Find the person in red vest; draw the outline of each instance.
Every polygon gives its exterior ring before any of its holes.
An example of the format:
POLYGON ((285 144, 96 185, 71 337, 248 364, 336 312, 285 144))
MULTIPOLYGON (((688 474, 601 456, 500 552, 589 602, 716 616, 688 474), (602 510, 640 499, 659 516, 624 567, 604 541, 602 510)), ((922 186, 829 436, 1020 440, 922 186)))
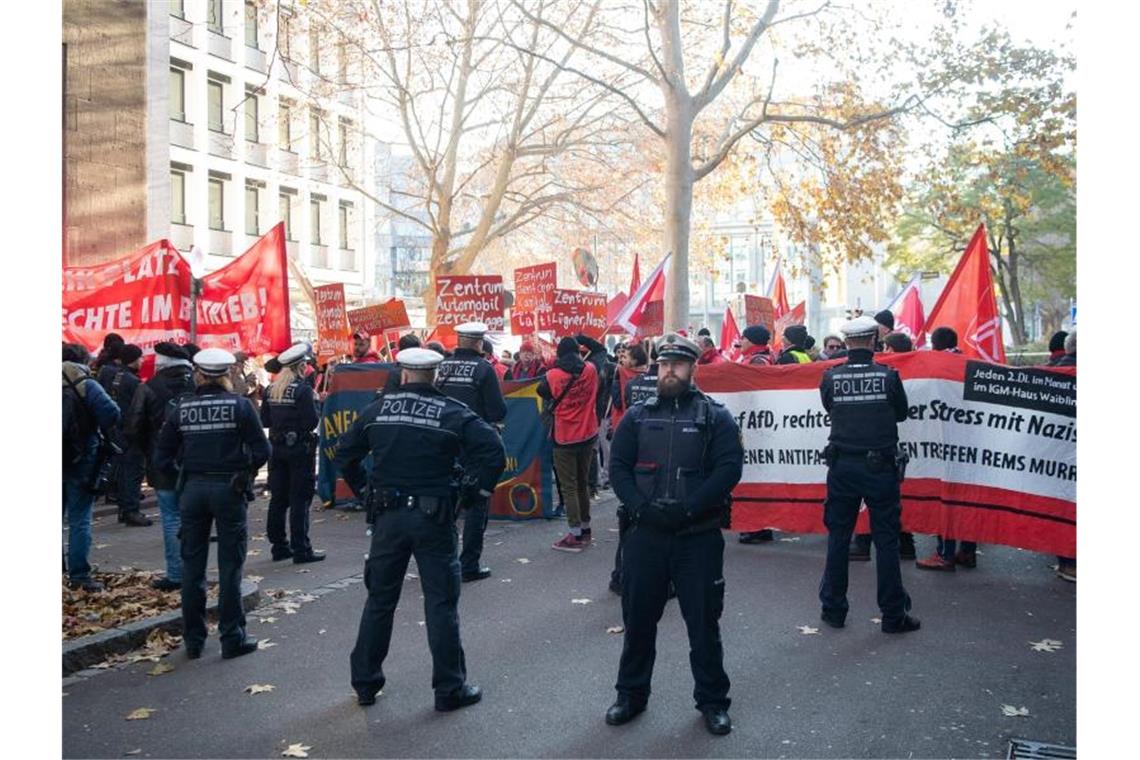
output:
POLYGON ((358 330, 353 336, 354 341, 353 356, 353 362, 358 363, 380 363, 381 359, 379 355, 371 349, 371 339, 369 334, 363 330, 358 330))
POLYGON ((725 363, 728 361, 719 350, 710 336, 706 335, 698 338, 697 343, 702 352, 697 361, 697 365, 704 365, 725 363))
POLYGON ((770 331, 762 325, 752 325, 743 330, 741 344, 741 352, 739 363, 755 365, 769 365, 774 363, 774 358, 768 344, 770 339, 770 331))
POLYGON ((521 343, 517 360, 507 373, 505 379, 517 381, 536 379, 546 373, 546 369, 540 357, 536 352, 534 344, 530 340, 525 340, 521 343))

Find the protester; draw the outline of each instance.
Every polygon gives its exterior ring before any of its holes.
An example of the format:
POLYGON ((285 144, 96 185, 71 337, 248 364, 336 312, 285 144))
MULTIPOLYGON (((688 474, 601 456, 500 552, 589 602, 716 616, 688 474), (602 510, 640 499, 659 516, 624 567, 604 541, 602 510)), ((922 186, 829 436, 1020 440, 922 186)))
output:
MULTIPOLYGON (((152 526, 152 521, 141 513, 141 488, 145 466, 145 454, 138 444, 125 434, 121 423, 115 429, 117 442, 122 451, 115 459, 114 466, 115 476, 113 485, 118 505, 118 522, 137 527, 152 526)), ((139 373, 141 366, 142 349, 132 344, 122 344, 116 351, 116 363, 107 365, 106 369, 116 367, 106 390, 111 398, 124 414, 131 406, 136 393, 141 384, 139 373)))
POLYGON ((756 365, 768 365, 773 363, 774 358, 768 345, 770 338, 770 331, 762 325, 751 325, 742 332, 740 359, 738 363, 756 365))
POLYGON ((541 358, 536 352, 533 342, 525 340, 521 343, 517 360, 507 372, 504 379, 516 381, 531 380, 542 376, 546 370, 541 358))
MULTIPOLYGON (((1066 335, 1063 345, 1064 355, 1057 360, 1054 366, 1077 366, 1076 352, 1077 336, 1076 329, 1066 335)), ((1057 573, 1058 577, 1069 582, 1076 583, 1077 565, 1075 557, 1062 557, 1057 555, 1058 562, 1057 573)))
POLYGON ((728 361, 719 350, 706 330, 704 335, 700 335, 697 340, 697 345, 701 350, 701 354, 697 361, 698 365, 720 364, 728 361))
POLYGON ((1067 335, 1064 341, 1064 345, 1065 355, 1059 358, 1054 366, 1077 366, 1077 355, 1076 351, 1077 339, 1077 334, 1075 329, 1067 335))
POLYGON ((829 334, 823 339, 823 347, 819 355, 820 360, 832 360, 846 357, 846 345, 842 338, 837 335, 829 334))
POLYGON ((101 437, 110 435, 121 416, 120 410, 91 374, 89 367, 90 356, 85 348, 77 344, 65 344, 62 350, 62 386, 63 510, 68 526, 67 569, 70 587, 92 592, 103 591, 103 585, 92 578, 89 557, 94 496, 91 487, 101 465, 101 437))
POLYGON ((951 353, 962 353, 958 347, 958 334, 950 327, 943 326, 935 329, 930 335, 930 340, 931 350, 938 351, 945 351, 951 353))
POLYGON ((371 337, 365 330, 358 330, 353 336, 353 355, 352 360, 356 363, 381 363, 381 358, 376 352, 371 349, 371 337))
POLYGON ((775 363, 779 365, 811 363, 811 358, 807 351, 807 344, 809 337, 806 327, 802 325, 791 325, 784 329, 783 340, 786 347, 782 349, 775 363))
POLYGON ((148 483, 155 490, 162 527, 166 572, 165 577, 152 581, 152 586, 162 591, 173 591, 181 588, 182 568, 180 538, 181 520, 178 507, 177 479, 163 472, 155 466, 158 437, 170 408, 182 398, 194 392, 191 363, 182 347, 170 342, 162 342, 155 345, 155 375, 142 385, 136 393, 124 426, 127 435, 135 440, 146 454, 146 475, 148 483))
POLYGON ((581 358, 577 339, 567 336, 558 341, 556 362, 539 383, 537 393, 549 402, 546 413, 553 416, 552 439, 554 446, 554 465, 566 503, 568 534, 552 545, 557 550, 578 553, 591 544, 590 501, 588 487, 589 469, 598 430, 598 422, 595 403, 598 390, 597 370, 593 364, 581 358))
POLYGON ((425 349, 433 351, 448 359, 451 355, 451 352, 446 350, 442 343, 438 341, 430 341, 425 345, 425 349))
POLYGON ((397 351, 401 351, 413 348, 421 347, 421 341, 418 335, 410 332, 401 336, 397 344, 397 351))
POLYGON ((508 368, 495 354, 493 345, 489 339, 484 338, 482 345, 483 357, 493 368, 497 377, 501 382, 504 378, 508 368))
POLYGON ((908 353, 914 350, 913 343, 910 337, 904 333, 900 332, 892 332, 882 338, 883 348, 883 353, 908 353))
MULTIPOLYGON (((575 336, 586 361, 594 365, 597 372, 597 382, 598 386, 595 398, 595 409, 600 429, 602 421, 609 412, 610 388, 612 384, 615 366, 610 360, 604 344, 584 334, 580 334, 575 336)), ((601 486, 601 468, 598 463, 601 452, 600 438, 595 440, 595 452, 592 456, 589 475, 590 498, 598 499, 601 486)))
POLYGON ((882 342, 888 334, 894 331, 895 321, 894 314, 889 310, 885 309, 875 314, 874 319, 878 326, 878 332, 876 342, 876 351, 882 351, 882 342))
POLYGON ((101 351, 94 361, 93 368, 96 374, 96 379, 105 391, 114 375, 120 365, 117 354, 119 348, 125 344, 124 340, 119 334, 111 332, 104 337, 101 351))

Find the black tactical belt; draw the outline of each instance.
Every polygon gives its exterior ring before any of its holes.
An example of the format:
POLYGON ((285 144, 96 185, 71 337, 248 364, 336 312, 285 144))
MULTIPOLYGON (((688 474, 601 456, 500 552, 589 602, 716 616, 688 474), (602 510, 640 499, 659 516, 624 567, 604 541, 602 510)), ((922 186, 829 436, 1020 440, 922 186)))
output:
POLYGON ((385 511, 403 509, 418 509, 426 511, 432 511, 442 508, 450 508, 452 501, 450 497, 444 497, 427 495, 385 494, 380 498, 381 509, 385 511))
POLYGON ((185 475, 187 480, 194 479, 199 479, 227 481, 233 478, 238 471, 230 471, 228 472, 189 472, 185 475))

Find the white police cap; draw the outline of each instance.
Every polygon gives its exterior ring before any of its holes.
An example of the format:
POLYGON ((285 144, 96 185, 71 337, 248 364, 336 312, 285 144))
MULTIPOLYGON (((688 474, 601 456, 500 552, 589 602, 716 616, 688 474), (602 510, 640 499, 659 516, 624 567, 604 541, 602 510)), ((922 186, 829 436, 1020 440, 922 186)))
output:
POLYGON ((840 330, 846 338, 853 338, 864 337, 878 334, 880 325, 874 318, 864 315, 849 321, 842 325, 840 330))
POLYGON ((399 365, 403 368, 411 370, 430 370, 435 369, 445 357, 435 351, 421 348, 409 348, 399 351, 397 358, 399 365))
POLYGON ((228 351, 218 348, 207 348, 196 353, 193 360, 196 366, 201 373, 208 376, 225 376, 236 362, 234 355, 228 351))
POLYGON ((658 359, 681 360, 696 362, 702 352, 697 344, 687 338, 676 333, 669 333, 661 337, 657 344, 657 353, 658 359))
POLYGON ((280 364, 284 366, 289 366, 306 358, 312 353, 312 346, 307 342, 302 341, 292 346, 284 351, 277 357, 280 364))
POLYGON ((457 335, 470 338, 482 338, 489 329, 485 323, 479 322, 468 322, 456 326, 454 329, 457 335))

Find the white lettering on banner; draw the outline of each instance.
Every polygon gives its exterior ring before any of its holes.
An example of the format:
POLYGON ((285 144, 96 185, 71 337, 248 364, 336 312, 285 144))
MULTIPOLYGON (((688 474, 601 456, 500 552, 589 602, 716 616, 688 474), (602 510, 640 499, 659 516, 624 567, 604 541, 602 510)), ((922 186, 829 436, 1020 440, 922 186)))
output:
MULTIPOLYGON (((1068 501, 1076 501, 1076 422, 1073 418, 989 402, 963 400, 963 382, 924 378, 903 381, 910 407, 908 420, 899 424, 900 443, 910 456, 907 478, 927 478, 1011 490, 1068 501)), ((827 442, 831 424, 816 388, 783 390, 747 391, 710 394, 727 406, 741 430, 745 452, 743 482, 758 483, 823 484, 826 480, 826 465, 820 455, 827 442)))

